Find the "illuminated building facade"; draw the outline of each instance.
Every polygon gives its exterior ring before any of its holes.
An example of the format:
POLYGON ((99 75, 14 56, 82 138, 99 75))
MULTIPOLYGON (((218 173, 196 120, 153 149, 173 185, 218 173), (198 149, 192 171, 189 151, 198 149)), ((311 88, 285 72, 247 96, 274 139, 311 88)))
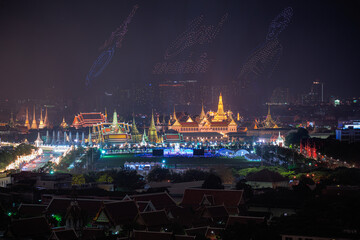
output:
POLYGON ((270 111, 270 105, 268 108, 268 113, 264 121, 261 122, 257 120, 255 120, 253 129, 274 129, 279 128, 279 127, 275 121, 272 118, 270 111))
POLYGON ((131 141, 130 126, 129 124, 125 123, 119 123, 118 120, 116 111, 114 111, 113 115, 113 119, 112 123, 101 122, 96 124, 92 124, 92 132, 91 137, 92 137, 91 141, 93 142, 100 143, 115 145, 126 143, 131 141))
POLYGON ((231 132, 237 132, 237 124, 232 117, 232 111, 225 112, 223 105, 222 96, 220 93, 217 112, 213 112, 209 111, 206 115, 203 107, 200 116, 196 119, 192 119, 191 116, 188 116, 186 121, 181 121, 176 117, 175 112, 173 118, 175 121, 169 128, 181 133, 198 132, 216 132, 225 134, 231 132))
POLYGON ((81 128, 90 127, 94 125, 95 124, 105 123, 106 121, 106 116, 100 112, 91 112, 89 113, 81 113, 75 116, 72 125, 72 127, 74 127, 77 129, 81 128))

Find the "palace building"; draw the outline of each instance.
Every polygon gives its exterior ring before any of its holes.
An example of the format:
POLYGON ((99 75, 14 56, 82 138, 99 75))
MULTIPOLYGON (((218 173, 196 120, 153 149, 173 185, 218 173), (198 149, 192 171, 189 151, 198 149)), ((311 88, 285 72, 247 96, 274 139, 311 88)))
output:
POLYGON ((96 124, 98 124, 107 122, 106 119, 106 115, 100 112, 92 112, 88 113, 81 113, 75 116, 72 125, 72 127, 75 127, 76 129, 90 127, 96 124))
POLYGON ((213 112, 209 111, 206 115, 202 105, 202 110, 198 118, 194 119, 189 115, 185 121, 179 120, 176 116, 175 111, 173 118, 175 120, 171 126, 168 128, 181 133, 202 132, 215 132, 219 133, 224 134, 231 132, 237 132, 237 124, 234 120, 232 116, 232 112, 230 111, 225 112, 223 105, 222 97, 221 92, 219 98, 218 108, 217 112, 213 112))

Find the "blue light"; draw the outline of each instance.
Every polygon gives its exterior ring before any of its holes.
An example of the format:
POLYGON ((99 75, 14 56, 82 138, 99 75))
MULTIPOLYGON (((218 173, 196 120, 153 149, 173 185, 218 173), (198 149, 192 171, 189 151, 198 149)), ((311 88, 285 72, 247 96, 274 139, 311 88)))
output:
POLYGON ((104 150, 102 150, 101 153, 104 154, 107 152, 104 150))
POLYGON ((162 163, 165 163, 167 161, 163 160, 162 159, 162 163))

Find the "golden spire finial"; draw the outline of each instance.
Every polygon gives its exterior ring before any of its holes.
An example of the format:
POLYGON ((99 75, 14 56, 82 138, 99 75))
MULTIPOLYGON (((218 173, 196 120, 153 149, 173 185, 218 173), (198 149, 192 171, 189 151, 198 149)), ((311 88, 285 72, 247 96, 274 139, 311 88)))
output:
POLYGON ((174 106, 173 119, 176 120, 177 120, 175 108, 175 104, 174 106))
POLYGON ((35 112, 35 106, 34 104, 33 111, 33 118, 32 122, 31 129, 37 129, 36 117, 35 112))

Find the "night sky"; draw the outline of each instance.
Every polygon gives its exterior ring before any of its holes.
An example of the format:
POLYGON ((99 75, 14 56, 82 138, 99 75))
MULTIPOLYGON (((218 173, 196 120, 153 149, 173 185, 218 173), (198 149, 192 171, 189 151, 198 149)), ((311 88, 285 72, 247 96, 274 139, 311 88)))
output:
POLYGON ((293 7, 293 16, 289 25, 279 36, 284 51, 275 70, 267 83, 274 87, 280 86, 288 87, 296 94, 309 89, 311 81, 318 79, 325 83, 326 95, 349 96, 359 96, 360 78, 359 56, 360 50, 360 1, 271 1, 266 0, 260 1, 214 1, 210 0, 198 1, 149 1, 93 1, 89 0, 79 1, 32 1, 0 0, 0 97, 44 97, 45 89, 54 86, 60 96, 71 97, 86 94, 85 83, 86 74, 100 53, 99 48, 110 35, 127 17, 135 4, 139 4, 139 8, 129 25, 121 47, 116 52, 110 63, 100 76, 92 82, 90 87, 99 91, 110 91, 115 87, 122 89, 130 88, 133 83, 146 83, 155 81, 196 79, 201 82, 215 84, 229 83, 236 80, 241 67, 252 52, 264 42, 271 22, 285 7, 293 7), (217 25, 221 18, 227 12, 229 17, 214 40, 210 44, 195 45, 183 52, 176 60, 186 59, 188 55, 207 51, 209 58, 214 59, 211 71, 206 74, 189 75, 183 74, 153 76, 152 71, 156 62, 164 62, 164 52, 178 36, 185 31, 191 21, 203 14, 204 25, 217 25))

